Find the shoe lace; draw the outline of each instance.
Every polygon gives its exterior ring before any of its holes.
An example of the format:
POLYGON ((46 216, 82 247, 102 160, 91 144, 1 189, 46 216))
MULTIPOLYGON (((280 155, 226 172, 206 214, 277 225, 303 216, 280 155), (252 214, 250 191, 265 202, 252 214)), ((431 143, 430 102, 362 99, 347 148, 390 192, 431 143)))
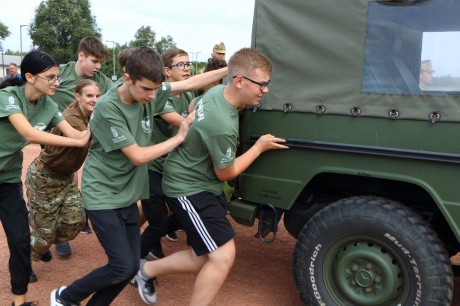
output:
POLYGON ((148 294, 152 294, 155 293, 156 288, 155 287, 156 278, 154 278, 147 280, 145 283, 144 288, 147 290, 148 294))

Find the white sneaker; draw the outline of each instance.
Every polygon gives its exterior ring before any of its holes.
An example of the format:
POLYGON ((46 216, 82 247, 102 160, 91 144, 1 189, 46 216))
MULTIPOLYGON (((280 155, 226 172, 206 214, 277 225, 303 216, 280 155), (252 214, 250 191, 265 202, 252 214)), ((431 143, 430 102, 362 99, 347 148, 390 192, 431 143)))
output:
POLYGON ((60 295, 62 292, 66 287, 67 286, 61 286, 56 289, 53 290, 50 295, 50 305, 53 306, 77 306, 80 304, 78 303, 68 302, 61 299, 60 295))
POLYGON ((148 304, 149 305, 154 305, 157 299, 156 292, 156 278, 146 279, 142 276, 141 271, 142 270, 145 263, 146 262, 142 260, 140 268, 138 272, 135 277, 136 281, 137 281, 137 285, 140 296, 144 302, 148 304))

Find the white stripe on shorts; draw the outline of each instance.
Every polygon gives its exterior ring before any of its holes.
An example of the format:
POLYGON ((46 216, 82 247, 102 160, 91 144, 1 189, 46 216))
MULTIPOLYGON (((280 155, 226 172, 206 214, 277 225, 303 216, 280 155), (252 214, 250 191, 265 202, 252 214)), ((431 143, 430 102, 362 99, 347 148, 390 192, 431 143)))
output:
POLYGON ((203 241, 207 248, 209 252, 215 251, 218 247, 214 240, 213 240, 211 236, 204 225, 199 215, 194 208, 190 201, 185 197, 179 197, 178 200, 181 204, 182 208, 187 212, 199 235, 203 241))

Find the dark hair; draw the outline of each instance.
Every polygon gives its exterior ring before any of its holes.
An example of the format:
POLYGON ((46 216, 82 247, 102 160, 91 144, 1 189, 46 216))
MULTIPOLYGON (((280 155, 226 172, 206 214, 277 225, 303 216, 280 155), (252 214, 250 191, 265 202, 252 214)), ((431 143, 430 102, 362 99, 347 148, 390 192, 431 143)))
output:
POLYGON ((10 64, 9 62, 9 65, 13 65, 13 66, 17 67, 19 66, 15 63, 11 62, 10 64))
POLYGON ((28 73, 34 75, 48 70, 52 67, 57 67, 58 65, 55 59, 50 55, 42 51, 32 51, 25 55, 21 63, 21 71, 22 77, 20 76, 8 79, 1 83, 0 84, 0 89, 10 86, 22 86, 26 81, 24 76, 28 73))
POLYGON ((178 55, 187 55, 188 57, 188 53, 185 50, 177 48, 170 48, 172 49, 165 50, 162 54, 162 58, 164 63, 164 67, 171 67, 174 57, 176 57, 178 55))
POLYGON ((118 61, 120 65, 121 68, 125 67, 126 65, 127 60, 131 53, 136 47, 128 47, 130 48, 125 48, 120 51, 118 55, 118 61))
POLYGON ((143 78, 145 78, 155 83, 159 83, 164 81, 164 67, 163 62, 161 57, 156 50, 148 47, 138 47, 130 53, 126 63, 126 72, 134 82, 143 78))
POLYGON ((86 58, 88 56, 93 56, 102 61, 104 61, 108 56, 108 51, 106 47, 104 45, 99 38, 92 36, 87 36, 89 37, 85 37, 81 40, 79 45, 78 52, 83 52, 86 58))
POLYGON ((227 67, 227 63, 224 59, 214 58, 209 58, 207 63, 205 67, 204 68, 204 72, 207 72, 215 70, 222 68, 227 67))

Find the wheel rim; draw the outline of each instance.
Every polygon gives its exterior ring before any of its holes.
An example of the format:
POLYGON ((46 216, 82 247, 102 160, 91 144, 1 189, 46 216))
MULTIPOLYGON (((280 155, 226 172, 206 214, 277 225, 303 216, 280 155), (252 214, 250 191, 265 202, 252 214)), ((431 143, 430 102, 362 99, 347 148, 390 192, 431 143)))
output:
POLYGON ((330 295, 337 305, 397 305, 403 305, 408 295, 408 288, 405 288, 407 283, 408 276, 401 257, 385 244, 380 241, 367 237, 349 237, 335 243, 329 250, 325 258, 324 267, 329 267, 332 269, 323 269, 323 275, 326 287, 330 295))

